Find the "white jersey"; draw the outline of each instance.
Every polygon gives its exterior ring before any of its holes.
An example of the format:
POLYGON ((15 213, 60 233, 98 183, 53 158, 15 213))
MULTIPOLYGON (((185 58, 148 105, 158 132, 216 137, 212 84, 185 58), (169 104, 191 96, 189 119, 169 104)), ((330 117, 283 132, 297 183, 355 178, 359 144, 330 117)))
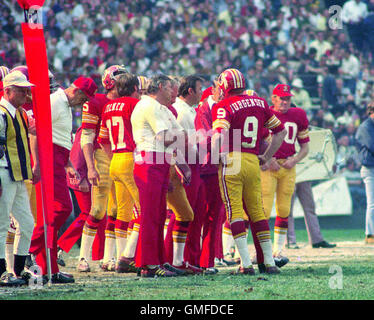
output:
POLYGON ((72 145, 72 122, 73 120, 72 115, 72 111, 69 105, 67 97, 63 89, 59 88, 56 92, 51 95, 51 107, 52 129, 52 138, 53 144, 63 147, 71 151, 72 145))
POLYGON ((172 153, 172 150, 167 150, 162 141, 157 140, 156 136, 163 131, 174 130, 178 130, 183 131, 183 129, 177 122, 171 111, 166 107, 162 105, 156 100, 148 96, 142 96, 140 101, 138 102, 133 111, 131 117, 131 121, 134 140, 136 144, 136 151, 142 151, 151 152, 172 153))

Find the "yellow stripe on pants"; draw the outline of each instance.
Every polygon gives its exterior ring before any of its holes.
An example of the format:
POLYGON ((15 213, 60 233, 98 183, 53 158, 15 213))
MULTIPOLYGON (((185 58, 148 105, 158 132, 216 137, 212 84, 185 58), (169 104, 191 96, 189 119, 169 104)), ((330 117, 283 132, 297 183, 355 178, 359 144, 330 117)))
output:
POLYGON ((109 175, 110 160, 106 153, 102 149, 98 149, 94 151, 95 165, 97 171, 98 171, 100 178, 97 186, 92 186, 92 205, 90 215, 99 220, 103 219, 107 210, 108 215, 116 219, 117 211, 117 205, 115 193, 115 187, 112 180, 109 175))
POLYGON ((116 197, 117 203, 117 219, 122 220, 120 221, 130 222, 132 218, 134 203, 140 213, 139 194, 138 189, 134 180, 133 170, 134 168, 134 160, 132 152, 126 152, 124 153, 114 153, 110 166, 109 172, 115 186, 116 197))
POLYGON ((256 155, 250 153, 232 152, 227 155, 232 162, 226 165, 220 163, 219 174, 219 180, 221 196, 225 205, 227 217, 230 223, 237 220, 243 220, 243 200, 251 220, 255 222, 265 219, 265 215, 262 206, 261 185, 259 161, 256 155), (237 170, 233 170, 234 166, 238 168, 237 170))

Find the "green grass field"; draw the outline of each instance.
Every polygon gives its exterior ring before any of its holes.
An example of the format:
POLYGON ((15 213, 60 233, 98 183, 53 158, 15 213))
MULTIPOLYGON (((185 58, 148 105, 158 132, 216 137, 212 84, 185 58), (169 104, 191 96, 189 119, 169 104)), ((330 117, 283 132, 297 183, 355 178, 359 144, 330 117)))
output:
MULTIPOLYGON (((258 273, 254 276, 234 276, 229 273, 236 268, 220 268, 220 272, 216 275, 210 276, 196 276, 161 279, 144 279, 132 274, 105 273, 99 269, 97 262, 92 262, 93 272, 86 274, 76 273, 75 268, 79 248, 75 248, 69 253, 64 256, 67 266, 60 269, 74 274, 77 283, 66 285, 52 285, 51 289, 46 286, 42 289, 19 288, 15 289, 0 289, 0 300, 157 300, 310 300, 372 300, 374 296, 374 270, 373 266, 374 246, 363 244, 363 230, 323 230, 324 235, 327 241, 337 243, 337 247, 333 249, 312 249, 307 243, 307 231, 297 230, 297 239, 301 249, 285 249, 284 254, 290 258, 290 263, 281 269, 281 275, 263 275, 258 273)), ((250 243, 250 252, 254 255, 254 248, 250 243)))

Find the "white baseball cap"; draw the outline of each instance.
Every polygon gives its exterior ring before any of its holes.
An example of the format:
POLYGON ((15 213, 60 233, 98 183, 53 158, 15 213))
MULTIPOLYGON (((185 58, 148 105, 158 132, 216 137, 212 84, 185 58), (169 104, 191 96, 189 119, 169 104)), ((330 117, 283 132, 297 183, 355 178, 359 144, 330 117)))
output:
POLYGON ((30 83, 22 72, 18 71, 13 71, 5 76, 3 79, 3 88, 9 87, 9 86, 28 87, 34 86, 34 84, 30 83))
POLYGON ((299 88, 303 88, 303 83, 301 79, 299 78, 297 78, 293 80, 292 85, 294 87, 299 88))

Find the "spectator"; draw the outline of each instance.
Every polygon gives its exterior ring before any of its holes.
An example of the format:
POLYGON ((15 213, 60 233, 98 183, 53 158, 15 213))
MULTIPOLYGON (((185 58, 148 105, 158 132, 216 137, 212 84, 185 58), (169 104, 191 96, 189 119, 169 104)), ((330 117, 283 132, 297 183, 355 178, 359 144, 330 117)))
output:
POLYGON ((63 6, 63 11, 56 13, 56 18, 59 25, 61 29, 65 30, 71 26, 72 22, 71 6, 69 3, 65 3, 63 6))
POLYGON ((356 150, 354 145, 350 143, 349 136, 345 134, 343 134, 337 141, 338 146, 337 159, 336 157, 337 169, 339 170, 346 166, 347 164, 348 159, 353 159, 355 156, 357 151, 356 150))
POLYGON ((65 60, 71 57, 72 48, 76 47, 76 45, 73 40, 72 37, 71 31, 68 29, 66 29, 63 35, 63 38, 59 40, 56 47, 57 53, 60 59, 65 60))
POLYGON ((323 70, 320 65, 316 58, 317 52, 316 48, 311 48, 308 54, 305 54, 302 58, 300 66, 297 72, 301 80, 303 81, 304 87, 309 93, 311 97, 318 97, 318 89, 317 91, 318 84, 317 79, 318 75, 322 74, 323 70))
POLYGON ((356 145, 359 155, 360 161, 362 165, 360 172, 365 185, 366 195, 366 216, 365 239, 365 243, 370 244, 374 244, 374 184, 373 186, 374 169, 374 103, 370 102, 367 107, 367 111, 368 117, 359 127, 356 134, 356 145))
POLYGON ((293 103, 297 106, 303 109, 307 112, 308 116, 311 114, 312 103, 308 92, 304 89, 303 88, 303 84, 301 79, 299 78, 295 78, 292 82, 291 84, 293 96, 293 103))
POLYGON ((358 58, 348 50, 344 50, 340 68, 339 72, 344 81, 344 85, 350 89, 351 93, 351 94, 355 94, 356 90, 356 82, 360 72, 360 63, 358 58))
POLYGON ((319 61, 324 54, 326 54, 326 50, 327 51, 332 49, 332 46, 330 42, 325 39, 324 32, 320 31, 318 31, 315 39, 309 43, 309 49, 314 48, 316 49, 316 53, 315 57, 316 61, 319 61))
POLYGON ((363 36, 365 32, 364 28, 363 20, 367 17, 368 13, 367 5, 364 1, 358 0, 348 0, 344 5, 341 12, 341 18, 343 22, 347 29, 350 38, 353 42, 355 46, 358 50, 363 50, 364 38, 363 36))
POLYGON ((346 165, 342 168, 341 173, 347 180, 348 185, 352 199, 353 206, 354 210, 357 209, 366 207, 365 199, 366 197, 364 185, 359 169, 359 166, 357 166, 355 161, 352 157, 346 160, 346 165))

